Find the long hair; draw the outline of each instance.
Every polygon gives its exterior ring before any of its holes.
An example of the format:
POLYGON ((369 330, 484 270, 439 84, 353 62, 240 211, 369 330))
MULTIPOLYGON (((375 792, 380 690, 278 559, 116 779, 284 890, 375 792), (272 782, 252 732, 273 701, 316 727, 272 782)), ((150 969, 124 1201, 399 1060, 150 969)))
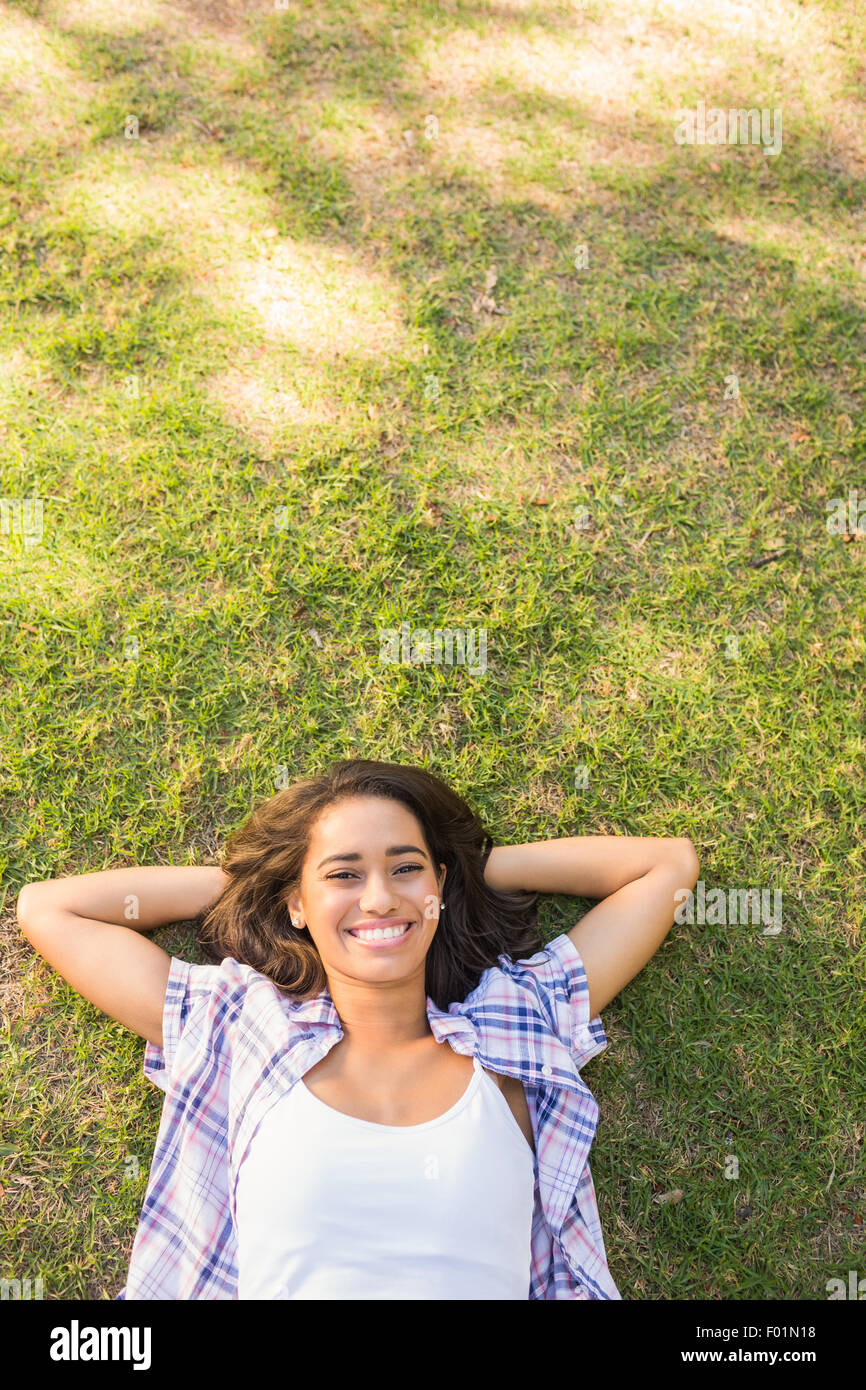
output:
POLYGON ((537 893, 495 891, 484 881, 484 869, 494 842, 481 821, 462 798, 437 777, 419 767, 361 759, 346 759, 335 763, 321 775, 296 782, 265 801, 227 839, 221 867, 230 880, 218 900, 198 918, 196 935, 207 960, 218 964, 228 955, 269 977, 286 995, 298 999, 311 997, 327 987, 326 973, 316 946, 305 931, 292 927, 286 900, 299 889, 314 822, 329 806, 353 796, 380 796, 401 802, 419 820, 438 878, 440 862, 447 866, 444 894, 445 904, 425 960, 425 989, 436 1006, 446 1011, 451 1003, 464 1001, 500 954, 522 959, 543 948, 537 922, 537 893))

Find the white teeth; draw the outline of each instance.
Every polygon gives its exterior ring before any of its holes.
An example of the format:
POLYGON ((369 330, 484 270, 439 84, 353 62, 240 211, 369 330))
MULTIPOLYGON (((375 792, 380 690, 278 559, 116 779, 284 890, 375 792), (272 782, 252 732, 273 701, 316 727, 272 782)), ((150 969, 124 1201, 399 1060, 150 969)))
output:
POLYGON ((367 941, 369 940, 388 939, 402 936, 408 929, 408 925, 404 925, 396 928, 389 927, 384 929, 378 928, 361 931, 357 933, 359 939, 367 941))

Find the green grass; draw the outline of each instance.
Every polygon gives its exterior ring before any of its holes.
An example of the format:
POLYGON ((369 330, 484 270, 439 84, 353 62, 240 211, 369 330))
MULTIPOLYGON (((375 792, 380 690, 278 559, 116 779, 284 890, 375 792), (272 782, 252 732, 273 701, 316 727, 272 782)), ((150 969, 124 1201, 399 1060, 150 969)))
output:
MULTIPOLYGON (((5 88, 0 174, 0 427, 3 498, 44 498, 43 543, 0 535, 4 917, 0 1169, 0 1276, 43 1276, 46 1298, 112 1298, 124 1281, 159 1119, 162 1095, 141 1076, 144 1043, 77 997, 20 939, 12 910, 22 882, 128 864, 207 862, 285 768, 301 777, 344 755, 424 763, 467 796, 503 842, 579 834, 690 835, 708 887, 781 889, 783 932, 766 938, 758 925, 675 925, 657 956, 603 1014, 610 1047, 584 1074, 602 1109, 591 1162, 612 1273, 625 1299, 824 1299, 827 1279, 863 1271, 864 1137, 863 802, 864 542, 826 531, 826 501, 865 487, 862 63, 866 22, 856 3, 763 6, 760 35, 723 4, 705 16, 633 0, 611 17, 601 4, 248 6, 231 29, 184 12, 10 3, 2 15, 5 88), (675 144, 675 111, 699 102, 783 108, 783 152, 675 144), (401 625, 487 629, 488 670, 381 664, 379 630, 401 625), (493 266, 497 315, 473 307, 493 266)), ((544 899, 545 936, 569 927, 590 903, 544 899)), ((167 950, 197 958, 180 926, 156 934, 167 950)))

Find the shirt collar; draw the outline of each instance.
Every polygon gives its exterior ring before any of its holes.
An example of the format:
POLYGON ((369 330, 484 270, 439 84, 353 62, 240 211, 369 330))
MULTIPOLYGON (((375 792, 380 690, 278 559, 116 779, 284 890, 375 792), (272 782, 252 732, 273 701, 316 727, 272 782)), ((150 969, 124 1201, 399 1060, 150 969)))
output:
MULTIPOLYGON (((294 1021, 304 1025, 319 1026, 340 1030, 341 1025, 338 1013, 327 987, 318 994, 307 999, 290 1003, 291 1016, 294 1021)), ((470 1040, 474 1046, 477 1036, 476 1030, 470 1019, 464 1015, 444 1011, 437 1007, 431 997, 426 996, 426 1010, 431 1029, 438 1043, 453 1035, 462 1036, 470 1040)))
MULTIPOLYGON (((546 1033, 541 1043, 526 1041, 519 1054, 507 1060, 498 1057, 494 1060, 486 1055, 477 1029, 468 1014, 460 1012, 460 1004, 452 1004, 448 1011, 440 1009, 430 996, 426 996, 426 1009, 432 1032, 438 1043, 448 1041, 454 1050, 464 1055, 479 1055, 482 1064, 495 1071, 513 1076, 533 1086, 560 1086, 586 1099, 590 1095, 575 1066, 571 1052, 551 1033, 546 1033)), ((339 1016, 327 987, 314 997, 290 1003, 291 1017, 294 1022, 336 1032, 342 1030, 339 1016)))

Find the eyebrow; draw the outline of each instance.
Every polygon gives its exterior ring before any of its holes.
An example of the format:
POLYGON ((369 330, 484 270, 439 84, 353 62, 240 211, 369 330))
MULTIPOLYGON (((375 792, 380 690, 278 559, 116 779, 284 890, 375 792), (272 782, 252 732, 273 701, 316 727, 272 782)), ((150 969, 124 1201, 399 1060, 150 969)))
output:
MULTIPOLYGON (((416 846, 409 845, 389 847, 385 852, 385 857, 393 857, 412 852, 422 855, 425 859, 428 857, 424 851, 416 846)), ((364 857, 356 852, 331 855, 322 860, 316 868, 319 869, 328 863, 334 861, 357 862, 364 857)))

